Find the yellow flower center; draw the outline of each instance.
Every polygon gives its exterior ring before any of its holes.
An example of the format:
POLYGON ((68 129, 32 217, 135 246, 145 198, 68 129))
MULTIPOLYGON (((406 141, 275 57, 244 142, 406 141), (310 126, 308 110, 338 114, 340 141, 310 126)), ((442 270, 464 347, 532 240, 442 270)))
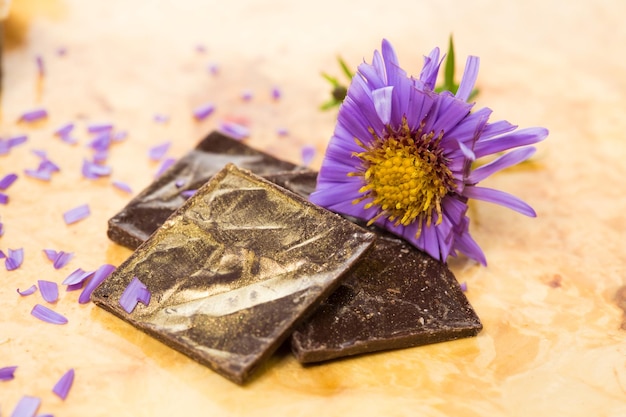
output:
POLYGON ((421 126, 416 132, 411 132, 405 118, 398 132, 389 128, 385 138, 379 138, 371 128, 370 132, 375 138, 367 147, 356 138, 357 142, 365 151, 353 154, 362 160, 362 170, 348 175, 362 175, 365 185, 358 191, 364 195, 352 203, 358 203, 366 199, 372 199, 364 206, 367 209, 378 205, 379 213, 369 221, 370 225, 383 215, 398 225, 407 226, 417 220, 420 224, 417 234, 421 233, 422 220, 426 220, 427 226, 431 226, 434 214, 438 225, 441 221, 441 202, 447 193, 455 188, 454 179, 439 144, 441 136, 435 138, 434 133, 423 133, 421 126))

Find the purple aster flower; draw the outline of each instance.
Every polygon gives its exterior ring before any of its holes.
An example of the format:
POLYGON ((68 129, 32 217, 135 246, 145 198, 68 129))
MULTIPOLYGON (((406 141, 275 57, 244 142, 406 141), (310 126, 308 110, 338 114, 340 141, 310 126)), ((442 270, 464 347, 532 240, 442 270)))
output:
POLYGON ((542 140, 549 134, 545 128, 520 129, 506 121, 488 122, 491 110, 486 108, 473 111, 473 104, 467 102, 478 75, 479 58, 468 57, 464 74, 456 94, 446 91, 437 94, 434 89, 441 62, 439 49, 435 48, 426 59, 419 78, 410 77, 400 67, 394 49, 388 41, 383 40, 381 52, 375 51, 372 63, 360 65, 339 111, 337 124, 326 151, 315 192, 310 195, 311 201, 330 210, 361 219, 389 230, 435 258, 443 261, 459 252, 486 265, 485 255, 469 233, 468 202, 470 198, 496 203, 532 217, 536 215, 531 207, 514 196, 498 190, 476 186, 479 182, 494 173, 528 159, 536 149, 527 146, 542 140), (520 148, 502 155, 476 169, 472 163, 480 158, 513 149, 520 148))

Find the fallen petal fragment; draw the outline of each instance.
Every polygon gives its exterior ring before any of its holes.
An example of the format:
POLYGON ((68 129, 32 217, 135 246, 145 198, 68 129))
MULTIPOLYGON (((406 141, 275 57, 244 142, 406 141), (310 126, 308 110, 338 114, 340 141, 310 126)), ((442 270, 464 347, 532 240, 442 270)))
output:
POLYGON ((140 301, 145 305, 149 304, 151 295, 147 288, 137 277, 133 277, 133 278, 122 294, 119 301, 120 306, 129 314, 133 311, 139 301, 140 301))
POLYGON ((0 380, 3 381, 12 380, 14 377, 14 373, 17 368, 17 366, 10 366, 6 367, 0 368, 0 380))
POLYGON ((40 291, 44 300, 50 303, 55 303, 58 299, 58 286, 56 282, 49 281, 43 280, 39 280, 38 283, 40 291))
POLYGON ((86 303, 90 301, 92 292, 117 268, 112 265, 108 264, 104 264, 99 268, 95 272, 83 290, 79 297, 78 302, 82 304, 86 303))
POLYGON ((28 396, 23 396, 18 403, 10 417, 34 417, 39 407, 41 402, 40 398, 36 397, 28 396))
POLYGON ((88 205, 84 204, 67 211, 63 215, 66 224, 72 224, 77 222, 89 216, 90 214, 90 210, 88 205))
POLYGON ((31 311, 31 315, 39 319, 48 323, 55 324, 65 324, 69 321, 64 316, 40 304, 36 304, 31 311))
POLYGON ((72 386, 74 379, 75 373, 74 369, 71 369, 65 373, 58 381, 53 387, 52 391, 63 400, 66 399, 72 386))

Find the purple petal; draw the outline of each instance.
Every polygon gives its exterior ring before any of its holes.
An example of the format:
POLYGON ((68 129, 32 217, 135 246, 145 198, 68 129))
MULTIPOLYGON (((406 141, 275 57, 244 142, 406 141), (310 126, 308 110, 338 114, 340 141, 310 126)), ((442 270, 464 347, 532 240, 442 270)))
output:
POLYGON ((463 194, 466 197, 497 204, 508 208, 530 217, 536 217, 536 212, 526 203, 512 195, 502 191, 488 188, 473 186, 469 186, 464 189, 463 194))
POLYGON ((65 400, 67 397, 74 381, 75 373, 74 369, 71 369, 65 373, 58 381, 54 386, 52 390, 57 396, 63 400, 65 400))
POLYGON ((207 71, 213 75, 215 75, 219 74, 219 70, 220 70, 219 64, 212 62, 214 63, 209 63, 207 66, 207 71))
POLYGON ((46 118, 48 115, 47 111, 43 108, 40 108, 36 109, 25 112, 20 116, 19 121, 28 122, 28 123, 37 121, 46 118))
POLYGON ((280 127, 276 129, 276 134, 279 136, 287 136, 289 133, 288 129, 283 127, 280 127))
POLYGON ((55 129, 54 135, 62 138, 66 137, 70 134, 74 127, 74 123, 69 122, 63 125, 56 130, 55 129))
POLYGON ((41 402, 40 398, 36 397, 28 396, 23 396, 18 403, 11 415, 11 417, 34 417, 36 413, 39 408, 41 402))
POLYGON ((303 165, 307 166, 311 163, 315 156, 317 151, 315 146, 310 145, 306 145, 302 147, 301 152, 301 156, 303 165))
POLYGON ((14 373, 17 368, 17 366, 10 366, 6 367, 0 368, 0 380, 5 381, 14 379, 14 373))
POLYGON ((45 67, 44 63, 43 58, 41 55, 37 55, 35 58, 36 65, 38 74, 39 77, 43 77, 45 74, 45 67))
POLYGON ((231 122, 221 122, 218 129, 221 133, 225 134, 235 139, 240 140, 247 138, 250 134, 249 130, 247 127, 237 123, 231 122))
POLYGON ((186 183, 186 181, 181 179, 180 179, 176 181, 175 184, 176 187, 179 188, 183 187, 186 183))
POLYGON ((90 215, 90 210, 88 205, 84 204, 76 207, 67 211, 62 215, 66 224, 72 224, 84 219, 90 215))
POLYGON ((81 171, 83 176, 88 179, 95 179, 106 176, 108 176, 112 173, 111 167, 104 165, 100 165, 91 161, 84 159, 81 171))
POLYGON ((389 86, 381 88, 372 91, 372 97, 374 101, 374 106, 377 114, 380 120, 385 124, 389 124, 391 120, 392 106, 392 95, 394 87, 392 86, 389 86))
POLYGON ((112 142, 112 137, 111 132, 107 131, 98 134, 94 139, 89 142, 87 146, 92 149, 96 151, 101 151, 109 149, 112 142))
POLYGON ((124 291, 119 301, 120 306, 129 314, 133 311, 139 301, 141 301, 144 305, 148 306, 150 299, 150 293, 146 286, 136 277, 134 277, 124 291))
POLYGON ((195 189, 191 189, 189 190, 185 190, 180 193, 184 198, 188 198, 195 194, 198 191, 195 189))
POLYGON ((544 128, 525 128, 484 141, 478 141, 474 149, 477 158, 493 154, 514 148, 530 145, 541 141, 546 138, 548 134, 548 130, 544 128))
POLYGON ((48 260, 54 262, 57 256, 57 251, 50 249, 45 249, 43 250, 48 260))
POLYGON ((524 147, 526 148, 517 149, 503 155, 493 161, 474 170, 469 176, 467 180, 467 184, 475 184, 495 173, 499 171, 524 161, 531 157, 535 153, 536 149, 533 147, 524 147))
POLYGON ((150 159, 154 161, 158 161, 162 159, 165 155, 169 149, 172 143, 168 141, 161 144, 153 147, 149 149, 148 154, 150 159))
POLYGON ((213 113, 215 109, 215 105, 212 103, 207 103, 197 107, 193 110, 193 116, 194 116, 196 120, 200 121, 204 119, 213 113))
POLYGON ((8 249, 8 253, 5 259, 5 266, 7 271, 11 271, 16 269, 20 267, 23 261, 24 253, 23 247, 15 250, 8 249))
MULTIPOLYGON (((94 152, 92 160, 94 164, 101 166, 105 163, 108 158, 109 154, 109 150, 99 150, 95 152, 94 152)), ((108 169, 109 174, 111 170, 109 166, 104 169, 108 169)))
POLYGON ((82 292, 79 297, 78 302, 82 304, 89 302, 92 293, 112 272, 116 269, 115 266, 108 264, 104 264, 96 270, 93 276, 84 288, 82 292))
POLYGON ((271 95, 272 99, 277 100, 278 100, 282 97, 282 93, 280 89, 277 87, 273 87, 271 91, 271 95))
POLYGON ((113 127, 114 126, 110 123, 92 123, 87 126, 87 131, 90 133, 99 133, 108 132, 112 131, 113 127))
POLYGON ((0 192, 0 204, 6 205, 7 203, 8 205, 9 198, 10 197, 6 194, 0 192))
POLYGON ((478 57, 473 56, 469 56, 466 61, 466 64, 463 76, 456 94, 456 97, 461 100, 466 101, 468 100, 470 95, 474 88, 475 83, 478 76, 479 66, 480 61, 478 57))
POLYGON ((166 158, 162 163, 155 174, 155 177, 159 177, 173 165, 176 161, 176 159, 172 158, 166 158))
POLYGON ((86 273, 83 269, 79 268, 78 268, 68 275, 62 283, 62 285, 72 285, 77 284, 82 282, 87 278, 86 273))
POLYGON ((128 132, 124 131, 118 131, 120 132, 116 132, 112 137, 113 142, 120 142, 126 139, 128 135, 128 132))
POLYGON ((48 323, 62 325, 60 324, 65 324, 69 321, 64 316, 40 304, 36 304, 31 311, 31 315, 39 319, 48 323))
POLYGON ((116 188, 122 191, 130 194, 132 193, 132 189, 127 183, 119 181, 112 181, 112 185, 116 188))
POLYGON ((20 135, 18 136, 12 137, 7 140, 7 143, 10 149, 11 148, 20 145, 26 142, 27 140, 27 136, 25 135, 20 135))
POLYGON ((49 181, 51 178, 51 173, 46 171, 42 171, 30 169, 25 169, 24 172, 29 177, 46 181, 49 181))
POLYGON ((153 120, 158 123, 167 123, 169 120, 169 116, 161 114, 156 114, 153 116, 153 120))
POLYGON ((0 180, 0 190, 5 190, 10 186, 16 181, 18 177, 15 173, 11 173, 6 175, 0 180))
POLYGON ((467 282, 463 281, 465 282, 460 283, 459 285, 461 289, 462 292, 467 292, 468 290, 467 282))
POLYGON ((38 281, 40 291, 43 299, 50 303, 55 303, 58 299, 58 286, 56 282, 49 281, 43 280, 38 281))
POLYGON ((67 265, 69 262, 73 257, 73 253, 68 253, 63 251, 59 251, 53 262, 53 267, 56 269, 60 269, 67 265))
POLYGON ((36 285, 31 285, 28 289, 21 291, 18 287, 17 291, 21 296, 25 296, 32 295, 37 289, 36 285))
POLYGON ((245 101, 250 101, 253 97, 253 95, 252 91, 248 90, 244 90, 241 94, 241 99, 245 101))
MULTIPOLYGON (((4 225, 1 221, 0 223, 0 237, 3 236, 4 232, 4 225)), ((2 258, 1 256, 0 258, 2 258)))

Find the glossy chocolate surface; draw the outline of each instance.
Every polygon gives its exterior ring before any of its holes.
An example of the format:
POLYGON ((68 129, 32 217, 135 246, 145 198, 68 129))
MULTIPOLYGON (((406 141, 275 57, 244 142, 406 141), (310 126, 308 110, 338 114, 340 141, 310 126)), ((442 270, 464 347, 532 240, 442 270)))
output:
POLYGON ((122 210, 109 220, 107 234, 112 241, 127 247, 134 249, 144 241, 179 207, 186 201, 183 191, 198 189, 227 164, 231 163, 262 176, 276 173, 304 169, 289 162, 278 159, 270 155, 252 148, 236 140, 217 132, 212 132, 191 151, 180 159, 168 170, 128 203, 122 210))
POLYGON ((258 366, 290 335, 294 327, 310 314, 337 288, 341 279, 366 251, 375 239, 374 234, 326 210, 316 206, 272 183, 229 164, 192 196, 95 291, 92 297, 95 303, 151 335, 237 383, 244 383, 258 366), (120 296, 133 277, 139 278, 153 295, 149 306, 138 305, 129 315, 119 305, 120 296))
POLYGON ((389 235, 381 235, 367 254, 333 294, 316 310, 315 314, 298 328, 292 335, 292 350, 299 361, 303 363, 316 362, 376 351, 410 347, 474 336, 482 329, 482 324, 447 266, 399 239, 389 235))

